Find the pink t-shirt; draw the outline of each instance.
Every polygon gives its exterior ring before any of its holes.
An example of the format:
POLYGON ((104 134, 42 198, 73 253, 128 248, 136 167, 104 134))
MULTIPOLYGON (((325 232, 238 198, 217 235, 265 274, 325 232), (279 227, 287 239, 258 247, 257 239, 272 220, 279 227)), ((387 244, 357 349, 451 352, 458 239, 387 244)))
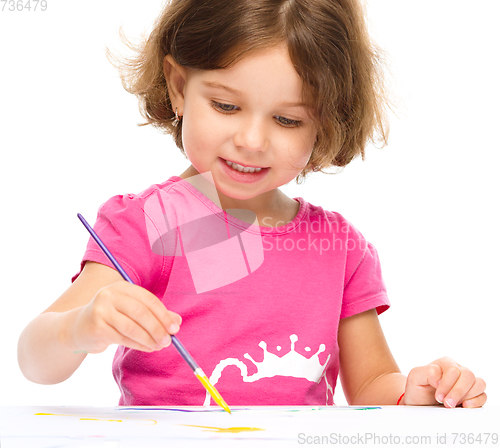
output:
MULTIPOLYGON (((135 283, 151 291, 167 308, 180 314, 183 319, 179 338, 230 406, 243 405, 331 405, 339 369, 338 325, 340 319, 374 308, 381 314, 389 305, 376 249, 340 214, 328 211, 295 197, 301 207, 292 222, 278 227, 259 227, 250 211, 222 211, 212 188, 203 180, 197 184, 174 176, 164 183, 152 186, 140 194, 115 196, 100 207, 94 229, 135 283)), ((121 392, 120 405, 206 405, 214 403, 173 346, 151 354, 119 346, 113 362, 113 373, 121 392)), ((99 247, 90 239, 82 263, 89 260, 113 267, 99 247)))

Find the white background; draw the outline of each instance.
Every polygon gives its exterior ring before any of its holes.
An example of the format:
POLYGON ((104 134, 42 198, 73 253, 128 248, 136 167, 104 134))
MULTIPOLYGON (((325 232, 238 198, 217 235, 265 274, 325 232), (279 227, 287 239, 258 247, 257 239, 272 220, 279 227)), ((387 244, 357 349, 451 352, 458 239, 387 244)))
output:
MULTIPOLYGON (((372 31, 389 56, 392 89, 398 103, 397 115, 391 117, 390 145, 384 149, 368 148, 366 161, 356 160, 339 175, 314 174, 302 185, 289 184, 282 189, 292 197, 300 196, 314 204, 339 212, 352 222, 378 250, 392 306, 381 318, 385 334, 403 373, 447 354, 487 380, 490 403, 498 403, 499 337, 498 311, 499 225, 498 205, 500 148, 497 134, 499 115, 498 17, 500 12, 498 1, 423 0, 418 3, 398 0, 369 0, 368 14, 372 31)), ((36 385, 23 378, 16 360, 17 340, 25 325, 53 302, 69 286, 85 248, 89 236, 75 215, 78 211, 93 223, 99 205, 115 194, 136 193, 181 172, 189 165, 169 137, 150 127, 142 127, 136 99, 122 88, 116 71, 105 58, 104 46, 129 54, 118 38, 118 27, 123 24, 126 35, 135 40, 150 27, 161 8, 162 1, 88 0, 84 2, 49 0, 47 12, 0 12, 0 71, 1 235, 0 405, 117 405, 119 394, 110 371, 114 347, 99 355, 89 355, 78 371, 63 384, 51 386, 36 385)), ((337 392, 336 403, 345 403, 337 392)))

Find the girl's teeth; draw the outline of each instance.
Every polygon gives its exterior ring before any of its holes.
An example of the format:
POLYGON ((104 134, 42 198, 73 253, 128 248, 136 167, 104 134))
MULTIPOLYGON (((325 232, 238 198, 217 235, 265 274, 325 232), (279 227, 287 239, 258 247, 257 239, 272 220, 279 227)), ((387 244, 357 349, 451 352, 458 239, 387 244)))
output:
POLYGON ((248 172, 253 173, 258 172, 263 168, 254 168, 244 167, 240 165, 226 160, 227 165, 238 171, 248 173, 248 172))

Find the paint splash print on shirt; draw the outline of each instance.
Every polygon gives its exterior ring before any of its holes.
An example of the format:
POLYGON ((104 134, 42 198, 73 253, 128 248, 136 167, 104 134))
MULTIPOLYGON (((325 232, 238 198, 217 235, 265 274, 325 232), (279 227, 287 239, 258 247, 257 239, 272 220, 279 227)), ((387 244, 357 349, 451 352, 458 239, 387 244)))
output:
MULTIPOLYGON (((257 368, 257 372, 248 376, 248 369, 245 363, 236 358, 229 358, 221 360, 214 369, 210 377, 211 384, 215 385, 220 379, 225 368, 229 366, 235 366, 239 368, 244 382, 254 382, 264 378, 271 378, 277 376, 300 378, 319 384, 323 377, 326 384, 326 405, 328 405, 328 397, 330 392, 331 398, 331 404, 333 404, 333 389, 328 383, 325 371, 331 356, 330 353, 323 366, 319 360, 319 354, 325 351, 325 344, 320 344, 318 351, 309 358, 302 355, 295 351, 295 344, 298 340, 298 336, 295 334, 290 335, 291 350, 281 357, 272 353, 267 350, 267 342, 261 341, 258 345, 262 348, 264 357, 261 362, 255 361, 247 352, 242 356, 251 361, 257 368)), ((203 406, 210 406, 210 396, 207 392, 203 406)), ((281 347, 279 345, 276 350, 281 351, 281 347)), ((310 348, 306 347, 305 350, 310 352, 310 348)))

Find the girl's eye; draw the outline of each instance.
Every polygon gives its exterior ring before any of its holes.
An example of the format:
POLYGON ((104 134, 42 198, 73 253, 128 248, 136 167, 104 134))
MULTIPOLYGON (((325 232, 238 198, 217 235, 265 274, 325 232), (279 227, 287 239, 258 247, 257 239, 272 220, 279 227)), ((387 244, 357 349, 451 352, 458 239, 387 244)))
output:
POLYGON ((275 116, 276 121, 281 125, 285 127, 297 127, 301 125, 301 122, 297 120, 294 120, 290 119, 280 116, 275 116))
MULTIPOLYGON (((211 101, 212 107, 218 111, 222 113, 231 113, 235 111, 239 110, 239 107, 231 104, 222 103, 215 101, 211 101)), ((285 117, 281 116, 274 116, 275 120, 279 124, 284 127, 289 127, 291 128, 300 126, 302 122, 297 120, 289 119, 285 117)))
POLYGON ((239 107, 229 104, 220 103, 215 101, 212 101, 212 106, 217 110, 224 113, 229 113, 239 109, 237 108, 239 107))

